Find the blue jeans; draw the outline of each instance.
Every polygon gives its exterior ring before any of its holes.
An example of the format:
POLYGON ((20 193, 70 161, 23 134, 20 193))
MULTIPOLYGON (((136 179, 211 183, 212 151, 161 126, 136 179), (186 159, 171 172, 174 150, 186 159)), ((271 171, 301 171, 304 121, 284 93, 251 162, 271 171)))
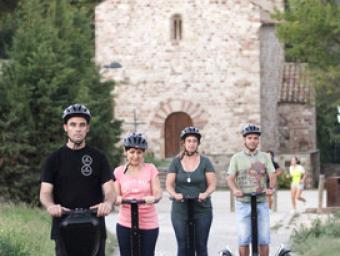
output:
MULTIPOLYGON (((140 232, 140 248, 141 256, 153 256, 155 251, 155 247, 159 232, 159 228, 154 229, 146 230, 141 229, 140 232)), ((131 228, 125 227, 117 223, 116 228, 116 232, 119 246, 120 254, 122 256, 131 256, 131 228)))
MULTIPOLYGON (((212 221, 212 211, 204 215, 194 218, 195 228, 195 234, 196 256, 207 256, 208 254, 207 245, 209 234, 210 229, 212 221)), ((187 220, 178 219, 172 216, 171 219, 175 232, 178 248, 177 252, 177 256, 184 256, 188 255, 187 250, 189 242, 188 239, 188 225, 187 220)))
MULTIPOLYGON (((242 202, 236 201, 236 209, 238 229, 238 241, 240 246, 245 246, 250 244, 252 235, 251 228, 251 204, 242 202)), ((257 210, 258 218, 257 216, 258 226, 258 245, 270 245, 270 223, 269 210, 267 202, 262 203, 257 203, 257 210)))

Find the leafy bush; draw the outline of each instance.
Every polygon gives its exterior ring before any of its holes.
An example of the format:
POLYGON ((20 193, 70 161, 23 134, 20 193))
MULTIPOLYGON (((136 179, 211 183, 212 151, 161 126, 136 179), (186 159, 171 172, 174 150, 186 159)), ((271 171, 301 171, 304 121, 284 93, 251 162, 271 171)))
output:
POLYGON ((291 179, 288 173, 284 172, 281 172, 283 173, 279 176, 278 177, 277 181, 278 185, 278 188, 283 189, 289 189, 290 187, 291 179))

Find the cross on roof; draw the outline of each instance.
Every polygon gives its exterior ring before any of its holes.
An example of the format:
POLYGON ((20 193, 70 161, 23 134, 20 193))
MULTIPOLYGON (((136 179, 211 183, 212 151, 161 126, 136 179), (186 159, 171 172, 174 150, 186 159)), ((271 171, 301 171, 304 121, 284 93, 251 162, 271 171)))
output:
POLYGON ((136 111, 136 109, 134 109, 133 112, 133 122, 125 122, 125 124, 133 125, 134 127, 134 132, 137 132, 138 125, 145 124, 145 122, 139 122, 137 118, 136 111))

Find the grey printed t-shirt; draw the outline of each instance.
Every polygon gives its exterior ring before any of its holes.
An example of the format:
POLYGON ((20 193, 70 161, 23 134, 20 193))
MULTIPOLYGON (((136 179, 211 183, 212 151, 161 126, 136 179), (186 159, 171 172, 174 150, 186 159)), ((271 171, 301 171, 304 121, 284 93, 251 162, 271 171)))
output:
MULTIPOLYGON (((198 167, 192 172, 187 172, 184 170, 179 157, 174 158, 172 161, 168 171, 170 173, 176 173, 175 186, 175 191, 184 195, 185 196, 192 196, 196 197, 200 193, 206 192, 207 184, 205 174, 207 172, 215 172, 215 171, 211 162, 208 158, 204 156, 200 156, 200 162, 198 167)), ((173 201, 172 206, 172 216, 178 218, 182 219, 186 219, 187 215, 187 208, 185 203, 173 201)), ((199 216, 212 210, 211 200, 209 198, 203 202, 195 202, 194 207, 195 216, 199 216)))
MULTIPOLYGON (((235 176, 236 178, 236 183, 240 190, 245 193, 258 192, 263 192, 266 188, 266 174, 268 174, 275 171, 273 164, 268 154, 257 150, 254 154, 249 154, 244 151, 240 152, 235 154, 231 158, 228 171, 228 175, 235 176)), ((242 198, 237 198, 238 201, 244 202, 248 202, 251 200, 247 197, 242 198)), ((261 196, 258 201, 261 202, 265 201, 265 196, 261 196)))

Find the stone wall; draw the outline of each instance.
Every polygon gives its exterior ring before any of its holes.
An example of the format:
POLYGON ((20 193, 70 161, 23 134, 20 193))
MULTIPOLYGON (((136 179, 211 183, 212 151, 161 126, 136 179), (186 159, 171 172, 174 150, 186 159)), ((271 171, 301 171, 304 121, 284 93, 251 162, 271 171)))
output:
POLYGON ((242 142, 240 134, 241 127, 247 122, 260 123, 260 47, 259 30, 261 25, 259 7, 247 1, 168 1, 164 0, 154 1, 149 0, 137 1, 109 0, 100 4, 96 9, 96 63, 101 66, 117 60, 124 67, 119 70, 102 70, 103 79, 114 79, 119 82, 114 92, 115 102, 114 114, 116 118, 123 120, 123 135, 132 130, 133 111, 135 110, 138 118, 143 124, 139 126, 139 131, 144 132, 150 141, 150 147, 157 157, 164 158, 164 121, 172 112, 183 111, 190 115, 195 125, 201 129, 203 136, 201 147, 201 152, 213 155, 231 154, 237 151, 242 142), (183 22, 183 39, 178 42, 171 41, 171 17, 176 14, 181 15, 183 22))
POLYGON ((229 166, 229 162, 232 156, 232 154, 225 154, 213 155, 209 154, 211 155, 207 155, 212 162, 213 165, 215 169, 217 178, 217 185, 220 189, 221 188, 227 187, 227 180, 226 182, 227 175, 227 171, 229 166))
POLYGON ((267 24, 263 24, 260 31, 261 47, 260 57, 261 63, 261 127, 263 132, 261 136, 261 142, 263 151, 271 150, 278 153, 279 145, 278 122, 278 109, 277 104, 279 97, 280 90, 282 79, 282 74, 284 59, 284 54, 282 45, 278 40, 275 34, 275 26, 267 24))
POLYGON ((316 128, 315 107, 310 104, 306 104, 281 103, 279 106, 279 123, 280 153, 290 153, 292 154, 301 152, 305 152, 316 149, 316 128))
POLYGON ((249 0, 254 4, 260 6, 262 9, 263 10, 267 12, 272 12, 276 9, 281 10, 283 10, 284 4, 284 0, 249 0))

